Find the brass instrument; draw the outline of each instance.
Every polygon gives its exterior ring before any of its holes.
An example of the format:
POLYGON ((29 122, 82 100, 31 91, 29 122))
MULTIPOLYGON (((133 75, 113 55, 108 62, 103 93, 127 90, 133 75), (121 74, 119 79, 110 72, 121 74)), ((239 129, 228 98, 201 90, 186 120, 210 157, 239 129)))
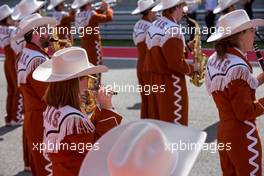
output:
POLYGON ((92 77, 88 77, 86 78, 87 84, 86 82, 87 88, 87 89, 83 91, 81 95, 81 99, 80 108, 83 113, 88 115, 92 113, 96 107, 96 103, 94 91, 95 89, 95 79, 97 78, 92 77))
POLYGON ((190 78, 191 83, 198 87, 199 87, 203 84, 205 80, 205 76, 206 66, 208 61, 208 57, 203 53, 202 54, 201 45, 201 33, 199 25, 197 21, 186 16, 187 19, 192 22, 195 26, 195 32, 194 39, 195 41, 193 53, 194 57, 194 63, 199 63, 200 65, 200 70, 192 75, 191 80, 190 78))
MULTIPOLYGON (((117 0, 106 0, 103 2, 105 2, 110 6, 108 7, 113 7, 117 5, 117 0)), ((92 7, 97 10, 100 9, 100 8, 102 4, 102 2, 98 2, 94 4, 92 4, 92 7)))

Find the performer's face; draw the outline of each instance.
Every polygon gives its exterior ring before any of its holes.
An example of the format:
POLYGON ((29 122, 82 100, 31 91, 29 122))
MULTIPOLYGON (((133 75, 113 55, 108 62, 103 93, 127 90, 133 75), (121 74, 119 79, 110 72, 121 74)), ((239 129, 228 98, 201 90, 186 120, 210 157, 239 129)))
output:
POLYGON ((148 15, 150 20, 152 21, 156 20, 156 14, 158 13, 151 11, 150 11, 148 15))
POLYGON ((172 17, 176 20, 178 21, 181 20, 181 19, 184 15, 184 10, 183 10, 185 6, 185 4, 180 4, 182 5, 177 6, 173 13, 172 12, 172 17))
POLYGON ((246 32, 242 33, 241 38, 241 44, 244 49, 244 52, 251 51, 253 50, 253 47, 255 35, 256 29, 254 28, 250 28, 252 29, 248 29, 244 31, 246 32))
POLYGON ((47 32, 43 34, 42 34, 39 39, 40 44, 42 48, 47 48, 50 44, 49 38, 50 39, 48 32, 47 34, 47 32))
POLYGON ((38 28, 37 32, 33 32, 33 42, 40 46, 40 47, 44 49, 45 48, 47 48, 50 44, 49 40, 50 38, 48 32, 48 28, 46 26, 42 26, 38 28))

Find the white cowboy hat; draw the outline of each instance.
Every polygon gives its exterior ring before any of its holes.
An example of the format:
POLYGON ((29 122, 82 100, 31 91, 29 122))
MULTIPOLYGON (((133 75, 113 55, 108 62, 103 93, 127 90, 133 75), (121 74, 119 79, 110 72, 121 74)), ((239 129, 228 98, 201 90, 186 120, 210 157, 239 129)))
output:
POLYGON ((38 66, 33 73, 33 78, 36 80, 43 82, 56 82, 73 79, 73 78, 77 78, 83 76, 88 76, 88 75, 100 73, 108 71, 107 67, 103 65, 94 66, 93 64, 89 63, 88 58, 86 51, 82 48, 78 47, 70 47, 58 51, 54 53, 51 59, 38 66))
POLYGON ((232 5, 233 5, 239 1, 240 0, 218 0, 218 4, 216 8, 214 9, 213 13, 215 14, 219 13, 224 10, 231 6, 232 5))
POLYGON ((71 7, 74 9, 77 9, 88 3, 90 3, 94 1, 92 0, 74 0, 74 1, 71 7))
POLYGON ((11 9, 8 5, 4 4, 6 5, 2 5, 0 8, 0 21, 6 18, 12 14, 13 13, 13 9, 11 9))
POLYGON ((264 24, 264 20, 262 19, 255 19, 251 20, 245 10, 236 10, 220 17, 220 18, 218 22, 218 27, 214 33, 207 39, 207 42, 211 42, 223 39, 230 36, 245 30, 247 29, 254 28, 258 26, 263 26, 264 24))
POLYGON ((17 9, 18 7, 18 13, 12 15, 12 18, 15 20, 20 20, 25 17, 37 11, 42 8, 45 4, 47 2, 43 1, 29 0, 23 0, 18 4, 17 9))
POLYGON ((154 2, 153 0, 138 0, 137 4, 138 6, 131 14, 133 15, 140 14, 140 13, 150 9, 154 7, 156 4, 157 6, 158 1, 154 2))
POLYGON ((18 27, 18 31, 15 37, 15 41, 16 40, 20 38, 24 37, 24 35, 35 28, 46 25, 50 25, 55 26, 57 22, 56 19, 49 17, 43 17, 39 14, 38 13, 34 13, 34 14, 29 15, 24 18, 20 22, 18 27))
POLYGON ((120 125, 112 129, 102 136, 97 142, 97 149, 93 148, 89 151, 84 160, 80 169, 79 176, 187 176, 196 160, 206 138, 206 133, 191 128, 157 120, 137 120, 139 121, 130 122, 126 124, 120 125), (180 148, 176 149, 176 145, 185 145, 183 144, 189 145, 194 144, 198 147, 192 149, 188 148, 189 149, 180 148), (173 151, 171 146, 175 146, 173 151))
POLYGON ((47 9, 50 10, 54 8, 61 3, 65 1, 66 0, 51 0, 49 6, 48 5, 47 9))
POLYGON ((152 11, 156 12, 165 10, 180 4, 183 3, 187 3, 187 0, 161 0, 161 2, 156 5, 152 10, 152 11))

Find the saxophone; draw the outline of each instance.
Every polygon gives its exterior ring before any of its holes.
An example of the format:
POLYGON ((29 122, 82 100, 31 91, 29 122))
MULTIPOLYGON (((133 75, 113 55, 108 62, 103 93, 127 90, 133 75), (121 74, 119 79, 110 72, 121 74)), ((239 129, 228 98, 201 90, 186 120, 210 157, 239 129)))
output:
POLYGON ((195 34, 194 39, 195 41, 193 53, 194 57, 194 63, 199 63, 200 65, 200 70, 194 73, 189 81, 193 84, 198 87, 199 87, 203 84, 205 80, 205 76, 206 66, 208 61, 208 57, 203 53, 202 54, 201 45, 201 34, 199 25, 197 21, 186 16, 187 19, 192 22, 195 26, 195 34))

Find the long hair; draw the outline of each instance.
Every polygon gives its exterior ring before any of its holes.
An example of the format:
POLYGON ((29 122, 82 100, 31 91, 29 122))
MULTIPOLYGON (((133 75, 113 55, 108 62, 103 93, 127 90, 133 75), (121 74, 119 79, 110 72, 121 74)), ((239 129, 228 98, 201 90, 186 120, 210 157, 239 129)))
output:
POLYGON ((216 42, 214 46, 217 54, 217 57, 221 59, 225 59, 226 57, 227 52, 228 48, 239 47, 239 39, 240 35, 245 31, 241 31, 243 32, 240 32, 229 37, 223 39, 216 42))
POLYGON ((47 105, 50 106, 57 108, 57 109, 64 106, 68 105, 74 108, 79 109, 80 109, 79 90, 79 79, 77 78, 73 79, 59 82, 50 83, 47 89, 43 98, 47 105))

